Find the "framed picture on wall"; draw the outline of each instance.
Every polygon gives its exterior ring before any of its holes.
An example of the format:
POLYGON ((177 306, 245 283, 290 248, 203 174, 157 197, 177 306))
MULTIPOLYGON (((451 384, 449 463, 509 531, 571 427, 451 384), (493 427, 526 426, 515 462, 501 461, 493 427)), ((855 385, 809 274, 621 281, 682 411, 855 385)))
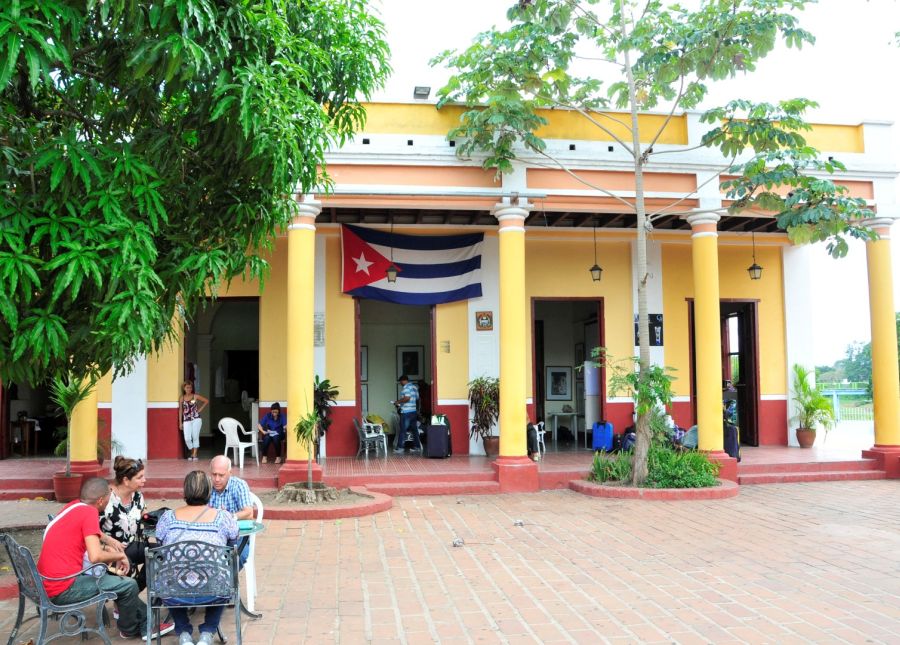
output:
POLYGON ((424 346, 396 346, 397 373, 397 378, 401 375, 406 374, 411 381, 418 381, 424 379, 424 346))
POLYGON ((567 401, 572 399, 572 367, 556 367, 548 366, 546 369, 546 400, 560 400, 567 401))
POLYGON ((361 407, 361 410, 364 416, 368 411, 368 386, 366 383, 362 383, 360 387, 361 387, 361 399, 360 403, 361 407))
POLYGON ((368 364, 368 347, 363 344, 360 348, 360 381, 367 381, 368 364))

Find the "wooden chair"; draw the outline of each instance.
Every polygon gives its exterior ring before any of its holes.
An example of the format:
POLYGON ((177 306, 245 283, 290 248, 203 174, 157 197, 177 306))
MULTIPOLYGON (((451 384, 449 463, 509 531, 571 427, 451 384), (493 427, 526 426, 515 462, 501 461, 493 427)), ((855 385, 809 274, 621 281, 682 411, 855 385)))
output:
POLYGON ((105 630, 107 619, 105 608, 106 601, 116 599, 116 593, 101 591, 98 583, 97 594, 85 600, 74 603, 61 605, 51 601, 44 588, 43 580, 64 580, 77 577, 89 571, 105 574, 106 564, 97 564, 69 576, 61 578, 45 578, 37 571, 33 556, 27 547, 19 545, 12 536, 0 533, 0 540, 5 546, 18 582, 19 594, 19 603, 17 617, 9 638, 8 645, 15 643, 18 632, 23 620, 26 597, 35 603, 40 621, 39 633, 35 641, 36 645, 42 645, 58 638, 80 635, 97 634, 106 645, 112 644, 105 630), (86 625, 86 614, 82 610, 95 605, 96 628, 86 625), (58 619, 58 632, 47 638, 49 621, 51 617, 58 619))
MULTIPOLYGON (((221 546, 198 541, 182 541, 155 548, 146 548, 147 594, 147 634, 157 631, 162 607, 208 607, 221 605, 234 608, 236 637, 238 645, 242 642, 241 629, 238 566, 239 561, 237 549, 232 546, 221 546), (157 625, 152 624, 155 618, 157 625)), ((225 641, 219 631, 220 640, 225 641)), ((157 636, 157 643, 161 642, 157 636)))

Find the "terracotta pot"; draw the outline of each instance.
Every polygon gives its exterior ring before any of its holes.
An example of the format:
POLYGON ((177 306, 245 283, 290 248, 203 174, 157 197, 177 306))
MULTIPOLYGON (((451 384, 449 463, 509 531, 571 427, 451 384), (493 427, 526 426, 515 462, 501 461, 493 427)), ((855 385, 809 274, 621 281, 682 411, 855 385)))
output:
POLYGON ((492 436, 483 438, 483 443, 485 452, 488 457, 496 457, 499 453, 499 436, 492 436))
POLYGON ((67 477, 64 471, 60 471, 53 474, 53 485, 56 501, 66 503, 78 498, 80 494, 80 489, 83 481, 83 477, 82 473, 72 473, 67 477))
POLYGON ((816 433, 815 429, 801 428, 796 429, 796 437, 801 448, 812 448, 816 438, 816 433))

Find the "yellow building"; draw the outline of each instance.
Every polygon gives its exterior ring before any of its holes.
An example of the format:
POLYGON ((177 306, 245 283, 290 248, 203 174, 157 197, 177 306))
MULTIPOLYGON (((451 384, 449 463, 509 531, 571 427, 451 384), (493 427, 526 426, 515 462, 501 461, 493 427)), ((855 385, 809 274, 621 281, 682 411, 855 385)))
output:
MULTIPOLYGON (((275 244, 265 289, 254 283, 223 284, 216 303, 195 315, 181 342, 162 355, 140 361, 134 375, 100 387, 97 405, 130 455, 180 457, 176 384, 189 377, 212 402, 203 425, 208 431, 221 416, 239 416, 248 424, 256 413, 279 400, 290 420, 311 409, 313 373, 329 379, 340 391, 327 439, 327 456, 356 455, 358 438, 351 419, 370 412, 391 421, 399 374, 406 370, 420 385, 423 411, 446 414, 451 424, 453 454, 476 452, 481 444, 469 441, 467 383, 477 376, 500 376, 501 392, 499 477, 504 490, 536 489, 536 468, 526 457, 525 420, 544 420, 557 441, 574 437, 571 447, 589 446, 592 422, 609 419, 618 432, 632 423, 632 401, 608 389, 606 372, 580 369, 595 347, 605 347, 617 359, 636 355, 637 281, 647 279, 652 361, 676 369, 674 419, 682 427, 699 424, 700 447, 721 457, 727 477, 735 467, 722 451, 723 380, 735 384, 741 442, 746 445, 786 445, 795 441, 790 425, 789 367, 795 363, 812 366, 808 291, 810 249, 793 247, 768 214, 729 215, 719 185, 725 161, 704 147, 678 155, 660 155, 647 168, 644 190, 653 228, 647 232, 647 276, 638 275, 632 161, 618 147, 568 112, 553 112, 544 133, 549 153, 578 175, 548 165, 546 159, 527 156, 502 178, 481 168, 480 159, 461 160, 447 135, 460 111, 421 104, 370 104, 366 129, 349 144, 329 154, 330 193, 297 196, 301 212, 275 244), (344 224, 380 233, 382 262, 391 262, 400 235, 420 238, 480 234, 477 296, 442 304, 405 305, 346 294, 342 280, 355 270, 341 249, 344 224), (116 412, 125 416, 145 408, 147 416, 125 427, 116 412), (750 279, 750 265, 762 266, 760 279, 750 279), (596 263, 603 271, 596 281, 589 269, 596 263)), ((811 144, 847 163, 838 181, 877 210, 880 240, 868 244, 873 343, 877 446, 889 454, 900 445, 900 405, 888 235, 897 210, 887 124, 818 124, 809 137, 811 144)), ((698 113, 673 117, 654 146, 657 152, 696 146, 702 133, 698 113)), ((290 441, 282 481, 305 477, 305 450, 290 441)), ((412 280, 399 259, 400 278, 380 288, 405 291, 412 280)), ((662 123, 662 116, 644 115, 645 126, 662 123)))

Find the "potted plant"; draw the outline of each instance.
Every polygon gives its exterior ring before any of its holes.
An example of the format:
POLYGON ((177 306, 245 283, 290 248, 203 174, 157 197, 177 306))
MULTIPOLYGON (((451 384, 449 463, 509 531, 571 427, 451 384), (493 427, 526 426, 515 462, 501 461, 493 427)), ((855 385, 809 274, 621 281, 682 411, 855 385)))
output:
POLYGON ((486 455, 491 456, 498 454, 499 442, 499 436, 493 436, 493 429, 499 417, 499 394, 499 379, 495 377, 482 376, 472 380, 468 384, 468 397, 472 415, 470 430, 470 439, 481 438, 486 455))
POLYGON ((306 446, 308 453, 308 470, 307 489, 311 494, 313 490, 313 481, 312 466, 315 442, 318 436, 319 430, 319 422, 317 412, 313 409, 299 419, 294 428, 295 436, 300 444, 306 446))
POLYGON ((792 400, 796 406, 797 412, 795 418, 799 424, 796 433, 798 442, 801 448, 809 448, 815 442, 817 427, 821 425, 827 436, 827 431, 834 427, 836 420, 835 414, 831 400, 819 391, 813 383, 810 371, 798 363, 793 365, 793 384, 794 396, 792 400))
POLYGON ((65 377, 54 377, 50 385, 51 399, 61 408, 66 419, 65 434, 63 439, 60 443, 65 446, 66 466, 64 471, 59 471, 53 475, 54 492, 57 501, 68 502, 77 498, 80 492, 82 477, 82 473, 71 473, 71 458, 70 439, 72 415, 77 405, 85 400, 88 396, 95 384, 95 379, 91 377, 79 377, 73 374, 69 374, 65 377))
POLYGON ((325 457, 325 443, 326 433, 332 422, 330 418, 330 407, 334 405, 339 392, 338 388, 332 385, 328 379, 324 379, 320 380, 317 374, 314 381, 314 409, 318 422, 318 435, 320 443, 319 457, 325 457))

